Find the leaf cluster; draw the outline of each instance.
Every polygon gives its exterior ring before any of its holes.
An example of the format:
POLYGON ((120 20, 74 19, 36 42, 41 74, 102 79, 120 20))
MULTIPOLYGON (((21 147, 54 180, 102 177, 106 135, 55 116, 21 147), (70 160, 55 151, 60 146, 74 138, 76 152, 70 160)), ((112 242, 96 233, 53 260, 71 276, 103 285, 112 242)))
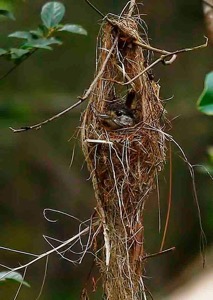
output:
MULTIPOLYGON (((42 23, 35 30, 23 31, 17 31, 9 34, 8 37, 12 38, 16 38, 24 40, 19 47, 6 49, 0 48, 0 57, 6 58, 8 60, 12 61, 17 65, 28 57, 38 49, 51 50, 53 45, 62 45, 62 40, 56 35, 62 32, 68 32, 78 34, 86 35, 87 33, 85 29, 81 25, 73 24, 62 24, 61 21, 63 20, 65 13, 65 7, 62 3, 58 2, 48 2, 42 7, 41 12, 41 19, 42 23)), ((6 10, 0 10, 0 15, 7 17, 10 19, 15 20, 14 15, 10 12, 6 10)))

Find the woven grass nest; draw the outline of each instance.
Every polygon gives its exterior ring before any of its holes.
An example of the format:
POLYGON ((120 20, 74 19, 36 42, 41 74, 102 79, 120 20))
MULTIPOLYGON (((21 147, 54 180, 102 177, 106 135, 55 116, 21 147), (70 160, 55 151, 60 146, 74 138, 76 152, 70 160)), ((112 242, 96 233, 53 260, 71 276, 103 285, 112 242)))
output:
POLYGON ((102 255, 97 255, 97 262, 100 268, 103 279, 105 299, 115 300, 140 299, 144 289, 142 277, 143 273, 143 258, 145 254, 143 243, 143 211, 145 202, 154 188, 157 173, 163 168, 165 161, 165 153, 166 149, 163 131, 165 126, 163 121, 164 111, 163 104, 159 97, 159 85, 146 73, 138 77, 147 65, 148 52, 136 43, 148 43, 146 37, 142 38, 138 30, 142 29, 139 16, 131 16, 125 15, 118 17, 112 15, 103 21, 98 43, 97 67, 96 72, 97 79, 94 84, 88 105, 82 117, 81 132, 82 147, 93 184, 95 195, 97 201, 96 214, 102 225, 103 240, 102 255), (127 105, 125 101, 131 93, 133 99, 130 108, 132 114, 133 124, 115 129, 110 127, 99 115, 109 115, 115 107, 127 105))

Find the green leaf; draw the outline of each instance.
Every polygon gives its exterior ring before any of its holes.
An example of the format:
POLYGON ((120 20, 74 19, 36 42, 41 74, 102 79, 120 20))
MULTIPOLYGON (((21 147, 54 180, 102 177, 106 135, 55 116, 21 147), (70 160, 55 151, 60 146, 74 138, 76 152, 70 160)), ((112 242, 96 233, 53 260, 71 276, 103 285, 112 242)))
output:
POLYGON ((0 15, 4 16, 12 20, 15 20, 15 18, 12 12, 8 11, 9 10, 0 9, 0 15))
POLYGON ((201 166, 197 168, 199 169, 198 170, 199 172, 207 175, 209 173, 211 175, 213 175, 213 165, 211 164, 202 164, 202 168, 201 166))
POLYGON ((10 51, 12 60, 13 59, 18 59, 25 55, 26 54, 30 52, 30 51, 31 50, 27 49, 11 48, 10 51))
POLYGON ((0 272, 0 283, 4 283, 7 280, 15 281, 15 282, 25 285, 25 286, 30 287, 30 286, 27 282, 23 280, 23 278, 21 274, 17 272, 9 272, 8 274, 8 271, 3 271, 5 272, 0 272))
POLYGON ((213 175, 213 146, 209 146, 207 150, 208 155, 208 159, 207 163, 203 163, 200 167, 199 165, 198 171, 201 173, 203 173, 213 175))
POLYGON ((213 72, 211 72, 206 76, 205 81, 205 86, 203 91, 198 101, 197 105, 199 110, 204 113, 208 115, 213 115, 213 72))
POLYGON ((46 39, 47 38, 36 39, 29 41, 23 46, 27 47, 26 46, 28 47, 37 48, 43 49, 52 50, 52 48, 48 46, 54 44, 62 45, 61 44, 63 43, 57 39, 53 37, 52 38, 46 39))
POLYGON ((8 37, 12 37, 24 39, 28 39, 31 38, 31 34, 29 32, 23 31, 16 31, 18 32, 14 32, 9 35, 8 36, 8 37))
POLYGON ((87 31, 80 25, 74 24, 64 24, 66 25, 62 25, 64 26, 62 27, 57 31, 65 31, 78 34, 87 35, 87 31))
POLYGON ((42 31, 38 28, 37 30, 31 30, 30 32, 32 35, 32 37, 42 38, 44 35, 42 31))
POLYGON ((4 49, 0 48, 0 56, 1 56, 7 53, 8 51, 4 49))
POLYGON ((47 28, 52 28, 58 25, 63 18, 65 13, 65 7, 62 3, 58 2, 48 2, 42 7, 41 16, 43 23, 47 28))
POLYGON ((213 146, 209 146, 211 147, 208 147, 207 151, 208 153, 209 159, 212 164, 212 168, 213 166, 213 146))
POLYGON ((49 30, 43 25, 39 25, 37 29, 35 30, 31 30, 30 33, 32 34, 32 38, 43 38, 47 35, 48 35, 49 30))

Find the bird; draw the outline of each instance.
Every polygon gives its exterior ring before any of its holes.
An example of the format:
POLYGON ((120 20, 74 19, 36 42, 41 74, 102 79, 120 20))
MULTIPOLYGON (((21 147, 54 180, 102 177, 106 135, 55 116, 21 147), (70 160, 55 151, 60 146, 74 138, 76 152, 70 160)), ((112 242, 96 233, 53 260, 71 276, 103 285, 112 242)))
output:
POLYGON ((131 127, 135 125, 136 120, 135 118, 134 111, 132 108, 134 103, 133 102, 135 98, 135 93, 134 91, 130 91, 127 95, 126 100, 125 102, 118 99, 116 100, 118 101, 112 103, 107 106, 107 112, 105 113, 101 113, 97 112, 95 108, 93 106, 93 111, 97 117, 101 120, 104 127, 111 130, 121 129, 127 127, 131 127))

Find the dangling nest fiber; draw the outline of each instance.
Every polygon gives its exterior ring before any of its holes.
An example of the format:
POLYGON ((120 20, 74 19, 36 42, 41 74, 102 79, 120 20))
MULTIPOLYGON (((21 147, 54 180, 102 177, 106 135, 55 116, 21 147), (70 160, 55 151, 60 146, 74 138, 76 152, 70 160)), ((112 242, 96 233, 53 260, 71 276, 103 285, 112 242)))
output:
POLYGON ((145 37, 143 40, 139 32, 140 27, 139 16, 132 17, 125 15, 119 17, 113 16, 108 17, 104 20, 99 38, 98 54, 96 76, 88 105, 82 117, 82 147, 91 176, 97 202, 96 214, 102 224, 104 245, 102 252, 102 256, 97 258, 97 262, 100 268, 103 279, 103 286, 106 300, 120 300, 141 299, 144 289, 142 277, 143 273, 143 258, 145 254, 143 244, 143 211, 145 202, 154 188, 156 175, 163 167, 165 160, 165 152, 166 148, 163 131, 164 127, 163 121, 164 109, 159 96, 159 85, 153 81, 149 74, 145 73, 139 76, 147 65, 146 60, 149 54, 137 43, 145 43, 145 37), (128 98, 131 93, 133 100, 128 110, 133 121, 131 125, 114 128, 109 117, 107 123, 102 116, 111 116, 112 111, 127 104, 124 99, 128 98))

